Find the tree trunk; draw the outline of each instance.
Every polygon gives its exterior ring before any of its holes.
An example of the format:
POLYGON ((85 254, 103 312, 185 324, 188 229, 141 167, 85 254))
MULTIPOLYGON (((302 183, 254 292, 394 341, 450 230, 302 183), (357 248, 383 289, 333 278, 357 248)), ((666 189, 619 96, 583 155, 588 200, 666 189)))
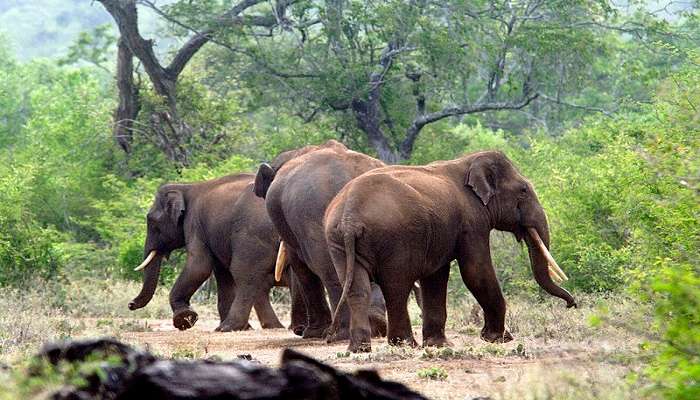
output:
POLYGON ((388 164, 396 164, 402 161, 398 154, 393 148, 382 131, 380 124, 380 119, 378 101, 373 101, 371 94, 368 101, 360 100, 353 100, 351 106, 352 110, 357 122, 358 126, 367 136, 370 143, 376 151, 380 160, 388 164))
POLYGON ((139 92, 133 81, 133 55, 124 40, 120 39, 118 43, 117 68, 116 76, 119 93, 119 103, 114 115, 114 125, 113 134, 118 144, 125 153, 129 154, 131 150, 131 143, 133 139, 133 124, 140 110, 139 92))

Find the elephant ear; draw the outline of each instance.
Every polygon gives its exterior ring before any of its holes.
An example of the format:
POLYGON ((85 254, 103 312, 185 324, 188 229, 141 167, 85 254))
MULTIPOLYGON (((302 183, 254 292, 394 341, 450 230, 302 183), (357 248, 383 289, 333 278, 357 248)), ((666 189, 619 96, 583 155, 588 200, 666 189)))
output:
POLYGON ((184 196, 182 191, 177 190, 166 192, 166 212, 174 222, 179 223, 185 211, 185 205, 184 196))
POLYGON ((275 176, 275 172, 273 168, 267 163, 260 164, 260 166, 256 175, 254 186, 254 191, 255 195, 264 199, 271 184, 275 176))
POLYGON ((469 166, 465 179, 465 186, 469 186, 480 199, 484 205, 487 205, 489 201, 495 193, 495 177, 490 164, 487 160, 481 159, 477 159, 469 166))

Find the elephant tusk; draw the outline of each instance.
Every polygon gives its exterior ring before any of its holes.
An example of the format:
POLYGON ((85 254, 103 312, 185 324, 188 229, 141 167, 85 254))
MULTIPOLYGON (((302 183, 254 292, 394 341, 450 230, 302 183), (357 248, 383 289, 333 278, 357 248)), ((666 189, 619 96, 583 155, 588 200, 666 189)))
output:
POLYGON ((274 275, 276 283, 277 282, 281 281, 283 272, 286 265, 286 248, 282 240, 279 247, 276 261, 274 275))
POLYGON ((139 271, 145 268, 146 268, 156 255, 156 250, 152 250, 148 255, 146 258, 139 266, 134 269, 134 271, 139 271))
POLYGON ((547 248, 544 244, 535 228, 528 228, 528 232, 542 252, 547 260, 550 276, 553 274, 563 281, 565 281, 569 279, 562 269, 558 265, 547 248))
POLYGON ((563 282, 563 280, 561 276, 557 274, 555 270, 549 265, 548 266, 548 270, 550 278, 557 283, 559 283, 563 282))

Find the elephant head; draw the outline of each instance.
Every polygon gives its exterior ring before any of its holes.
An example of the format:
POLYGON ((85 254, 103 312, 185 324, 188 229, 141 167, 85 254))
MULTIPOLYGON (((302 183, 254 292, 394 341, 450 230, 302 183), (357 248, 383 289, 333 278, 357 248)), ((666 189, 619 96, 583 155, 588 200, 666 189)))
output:
POLYGON ((167 258, 172 251, 185 246, 184 220, 186 208, 185 193, 186 185, 167 184, 159 188, 154 201, 147 215, 147 234, 144 249, 144 261, 135 270, 144 270, 143 285, 140 293, 128 305, 129 309, 134 310, 141 308, 147 305, 153 297, 159 277, 162 258, 167 258))
POLYGON ((511 232, 516 236, 517 240, 526 242, 533 273, 536 281, 545 291, 554 296, 564 299, 567 303, 567 307, 575 307, 576 303, 570 293, 554 283, 553 278, 562 281, 568 279, 564 273, 558 266, 549 252, 550 234, 546 215, 530 182, 520 174, 508 158, 501 152, 490 151, 473 154, 467 157, 466 173, 464 175, 464 184, 477 199, 476 203, 482 207, 495 229, 511 232))
POLYGON ((261 164, 255 178, 254 191, 257 196, 264 199, 271 184, 277 172, 283 165, 292 160, 299 157, 316 150, 326 148, 341 148, 347 150, 346 146, 339 142, 331 139, 321 145, 308 145, 298 149, 285 151, 279 154, 270 164, 266 163, 261 164))

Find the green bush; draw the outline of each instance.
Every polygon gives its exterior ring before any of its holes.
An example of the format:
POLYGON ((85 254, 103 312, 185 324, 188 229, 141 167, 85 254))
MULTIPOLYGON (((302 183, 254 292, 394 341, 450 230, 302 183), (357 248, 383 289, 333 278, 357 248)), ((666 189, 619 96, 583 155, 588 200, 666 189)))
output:
POLYGON ((20 283, 33 276, 48 278, 56 274, 60 266, 60 261, 53 244, 62 237, 56 230, 49 227, 43 227, 36 222, 31 205, 28 201, 28 193, 35 179, 34 170, 31 166, 17 166, 13 168, 0 167, 0 284, 20 283))

